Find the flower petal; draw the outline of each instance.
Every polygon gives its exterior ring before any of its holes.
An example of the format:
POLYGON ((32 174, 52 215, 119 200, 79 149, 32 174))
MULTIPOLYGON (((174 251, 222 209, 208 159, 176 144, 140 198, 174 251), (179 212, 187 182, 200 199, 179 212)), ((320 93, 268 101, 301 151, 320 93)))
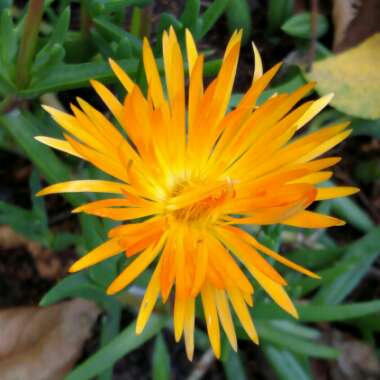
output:
POLYGON ((345 224, 345 222, 339 219, 329 216, 306 210, 304 210, 281 222, 283 224, 284 224, 296 227, 305 228, 324 228, 336 226, 341 226, 345 224))

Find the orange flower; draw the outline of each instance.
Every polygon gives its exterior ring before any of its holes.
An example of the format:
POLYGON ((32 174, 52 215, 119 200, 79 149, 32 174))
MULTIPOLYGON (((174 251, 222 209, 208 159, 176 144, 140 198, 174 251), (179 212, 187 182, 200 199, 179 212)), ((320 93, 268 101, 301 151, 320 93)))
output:
POLYGON ((265 260, 264 255, 273 258, 282 264, 311 277, 318 278, 315 274, 262 245, 241 227, 247 224, 262 225, 281 224, 305 228, 321 228, 345 224, 341 220, 306 210, 314 201, 350 195, 358 190, 351 187, 318 187, 320 183, 330 178, 332 173, 325 170, 340 161, 339 157, 317 158, 349 136, 346 123, 327 127, 310 134, 293 139, 295 133, 329 103, 331 95, 293 107, 314 87, 313 83, 307 84, 291 94, 278 94, 257 107, 257 99, 279 69, 278 64, 263 75, 260 55, 254 46, 255 68, 252 84, 236 108, 228 110, 239 54, 242 32, 235 32, 229 41, 218 76, 204 90, 203 77, 204 56, 198 53, 190 32, 186 32, 187 61, 189 69, 189 87, 186 101, 183 57, 174 30, 163 33, 163 59, 166 85, 164 89, 150 45, 145 38, 143 45, 143 59, 148 86, 147 97, 126 73, 112 59, 109 64, 128 93, 122 103, 98 81, 90 82, 122 128, 115 127, 105 116, 80 98, 79 107, 71 105, 73 115, 48 107, 44 107, 66 132, 63 140, 46 137, 36 137, 43 143, 88 161, 117 180, 79 180, 55 184, 44 189, 39 195, 69 192, 99 192, 116 194, 111 198, 86 204, 74 210, 126 223, 109 230, 109 240, 78 260, 69 271, 77 272, 125 251, 129 264, 109 286, 107 293, 113 294, 127 287, 152 263, 157 262, 144 296, 137 320, 137 333, 141 333, 160 295, 165 303, 174 287, 174 329, 177 342, 184 334, 187 354, 191 360, 194 348, 195 299, 200 294, 211 344, 216 356, 220 357, 220 324, 224 330, 233 348, 238 349, 230 308, 232 307, 249 337, 258 344, 258 338, 248 307, 252 307, 254 289, 247 272, 260 284, 279 306, 295 317, 298 313, 285 290, 286 280, 265 260))

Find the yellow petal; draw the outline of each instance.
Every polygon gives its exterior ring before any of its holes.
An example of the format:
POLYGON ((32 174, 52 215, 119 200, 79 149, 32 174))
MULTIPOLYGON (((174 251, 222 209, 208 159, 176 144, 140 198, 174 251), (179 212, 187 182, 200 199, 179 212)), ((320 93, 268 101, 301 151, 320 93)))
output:
POLYGON ((111 295, 116 293, 124 288, 130 284, 134 280, 150 265, 160 252, 165 241, 167 235, 168 234, 164 233, 158 243, 146 249, 145 251, 138 255, 136 259, 126 267, 126 268, 110 285, 107 290, 107 294, 111 295))
POLYGON ((288 267, 304 274, 313 278, 319 279, 320 277, 316 274, 301 266, 287 259, 259 242, 249 234, 240 229, 233 227, 229 227, 236 235, 240 236, 248 243, 265 254, 273 258, 277 261, 288 267))
POLYGON ((55 184, 47 187, 40 191, 35 195, 40 196, 51 194, 58 193, 79 192, 99 192, 108 193, 123 194, 122 189, 128 187, 126 184, 109 181, 101 180, 78 180, 74 181, 69 181, 55 184))
POLYGON ((199 55, 197 59, 190 77, 189 91, 188 108, 188 126, 189 130, 188 135, 188 147, 189 151, 193 151, 193 145, 199 143, 197 140, 197 132, 200 127, 198 122, 197 124, 197 119, 200 105, 203 94, 203 67, 204 59, 203 55, 199 55))
POLYGON ((195 267, 195 276, 193 280, 193 286, 191 292, 191 296, 196 296, 199 292, 203 284, 206 277, 207 266, 208 262, 208 250, 203 242, 198 247, 197 251, 195 267))
POLYGON ((86 213, 86 214, 98 216, 107 218, 118 221, 122 221, 140 218, 154 215, 158 212, 156 208, 136 207, 125 207, 121 208, 100 208, 87 210, 85 209, 81 211, 86 213))
POLYGON ((109 63, 113 71, 118 78, 121 83, 127 91, 127 92, 131 92, 135 84, 134 83, 128 75, 115 61, 110 58, 109 59, 109 63))
POLYGON ((297 183, 316 184, 326 181, 332 177, 333 173, 334 172, 328 171, 322 171, 320 172, 316 172, 300 178, 295 181, 297 183))
POLYGON ((141 334, 145 327, 153 310, 158 298, 160 289, 159 282, 160 262, 155 269, 153 274, 146 289, 139 311, 137 318, 136 327, 136 333, 137 335, 141 334))
MULTIPOLYGON (((116 147, 123 143, 125 139, 115 126, 100 112, 88 103, 82 99, 78 97, 77 100, 80 106, 84 112, 91 122, 95 125, 97 129, 103 133, 103 136, 108 139, 114 147, 116 147)), ((120 110, 120 123, 123 124, 123 117, 122 110, 120 110)), ((92 136, 92 129, 90 132, 92 136)), ((108 103, 110 100, 108 97, 108 103)), ((117 101, 115 97, 114 101, 117 101)), ((83 141, 86 142, 86 140, 83 141)))
POLYGON ((220 346, 220 333, 218 317, 217 310, 214 297, 212 290, 211 285, 206 283, 203 287, 201 292, 203 308, 209 337, 212 348, 216 357, 219 358, 221 353, 220 346))
POLYGON ((128 176, 124 167, 117 161, 109 157, 104 154, 90 148, 76 141, 76 140, 65 134, 65 138, 75 150, 89 161, 95 166, 104 172, 118 179, 128 182, 128 176))
POLYGON ((147 38, 144 38, 143 43, 143 59, 145 71, 149 87, 149 91, 151 98, 152 96, 153 103, 156 108, 160 106, 164 102, 164 98, 162 86, 160 76, 158 71, 157 64, 155 59, 151 48, 147 38))
POLYGON ((191 33, 187 28, 185 32, 186 44, 187 55, 189 70, 189 76, 191 76, 192 71, 196 61, 198 57, 198 54, 195 42, 191 33))
POLYGON ((95 80, 90 80, 91 85, 93 86, 95 90, 108 108, 119 122, 121 125, 123 122, 122 118, 123 106, 118 100, 107 87, 106 87, 101 83, 95 80))
POLYGON ((224 281, 235 283, 244 293, 253 293, 253 288, 251 284, 244 273, 237 264, 221 243, 215 238, 209 237, 208 241, 209 253, 210 261, 214 262, 216 267, 220 273, 226 273, 223 277, 224 281))
POLYGON ((109 207, 116 207, 125 206, 123 207, 132 206, 141 206, 140 202, 135 204, 136 201, 134 199, 126 198, 113 198, 111 199, 104 199, 97 201, 90 202, 77 208, 72 211, 74 213, 78 213, 78 212, 95 210, 100 208, 109 207))
POLYGON ((237 351, 237 340, 235 331, 232 317, 230 312, 230 308, 228 304, 227 298, 224 290, 214 289, 214 292, 216 304, 220 321, 228 339, 234 351, 237 351))
POLYGON ((305 228, 324 228, 336 226, 340 226, 345 225, 345 222, 339 219, 329 216, 306 210, 305 210, 295 215, 290 218, 283 221, 280 223, 296 227, 305 228))
POLYGON ((120 238, 116 238, 109 240, 88 253, 83 257, 75 262, 69 269, 70 272, 76 272, 98 263, 116 255, 123 251, 123 249, 119 243, 120 238))
POLYGON ((274 281, 259 270, 253 269, 253 275, 257 281, 278 305, 291 315, 296 318, 298 318, 298 313, 288 295, 284 289, 283 286, 274 281))
POLYGON ((271 278, 275 281, 280 284, 285 285, 286 283, 285 279, 264 259, 261 256, 256 250, 247 244, 235 234, 225 228, 221 228, 217 230, 219 236, 225 245, 231 249, 236 256, 244 265, 252 275, 258 270, 263 271, 267 276, 271 278))
POLYGON ((313 149, 308 153, 303 156, 302 156, 295 162, 305 162, 313 159, 321 155, 334 147, 344 140, 351 134, 352 130, 347 130, 343 132, 342 132, 335 136, 320 144, 314 149, 313 149))
POLYGON ((265 73, 253 83, 249 89, 245 94, 239 103, 237 108, 243 108, 241 107, 252 109, 255 105, 258 98, 262 92, 273 78, 281 67, 281 63, 278 63, 265 73))
POLYGON ((317 190, 316 201, 319 200, 334 199, 332 198, 345 197, 354 194, 360 191, 360 189, 355 187, 350 187, 341 186, 337 187, 333 187, 319 188, 317 190))
POLYGON ((335 95, 331 93, 326 95, 315 101, 312 105, 305 113, 301 118, 296 121, 297 129, 303 128, 302 127, 306 124, 324 108, 328 105, 334 96, 335 95))
POLYGON ((173 244, 173 239, 169 234, 168 240, 164 248, 162 255, 162 268, 161 272, 160 279, 162 298, 163 302, 166 303, 173 285, 175 279, 176 271, 175 273, 176 263, 176 256, 173 244))
POLYGON ((64 140, 53 138, 45 136, 35 136, 35 139, 40 142, 55 149, 59 150, 83 159, 83 157, 77 152, 76 152, 68 142, 64 140))
POLYGON ((260 54, 256 46, 252 40, 252 45, 254 56, 254 67, 253 82, 256 82, 263 74, 263 66, 260 54))
POLYGON ((176 295, 174 305, 174 331, 175 341, 178 342, 181 338, 184 326, 186 307, 187 302, 185 298, 180 297, 178 292, 176 292, 176 295))
POLYGON ((192 361, 193 357, 194 349, 194 331, 195 309, 195 300, 191 298, 187 299, 185 317, 184 324, 184 334, 186 353, 189 360, 192 361))
POLYGON ((231 287, 227 291, 230 299, 234 309, 243 327, 247 334, 254 343, 258 344, 259 342, 258 336, 246 304, 242 295, 238 288, 231 287))
POLYGON ((77 118, 71 115, 49 106, 43 105, 43 109, 48 112, 57 123, 59 125, 72 135, 76 137, 90 146, 99 150, 100 151, 104 151, 105 149, 102 141, 96 138, 96 136, 92 134, 83 127, 77 118))

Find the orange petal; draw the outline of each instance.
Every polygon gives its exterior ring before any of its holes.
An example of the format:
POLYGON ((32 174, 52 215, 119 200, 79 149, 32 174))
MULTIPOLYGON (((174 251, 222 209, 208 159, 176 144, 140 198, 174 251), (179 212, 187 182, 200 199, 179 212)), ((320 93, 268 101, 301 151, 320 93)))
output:
POLYGON ((159 294, 160 289, 159 282, 160 262, 155 269, 150 281, 146 289, 139 311, 137 318, 136 327, 136 334, 140 335, 147 323, 157 301, 159 294))
POLYGON ((221 353, 220 346, 220 331, 219 326, 218 315, 214 296, 211 285, 206 283, 203 287, 201 292, 203 308, 209 337, 212 348, 216 357, 219 358, 221 353))
POLYGON ((340 197, 345 197, 356 193, 360 191, 360 189, 355 187, 350 187, 341 186, 337 187, 333 187, 319 188, 317 190, 316 200, 321 200, 332 199, 340 197))
POLYGON ((107 290, 107 294, 111 295, 116 293, 124 288, 130 284, 134 280, 150 265, 160 252, 167 236, 165 232, 161 238, 159 242, 154 246, 148 248, 136 258, 133 262, 129 264, 126 268, 110 285, 107 290))
POLYGON ((75 262, 69 269, 70 272, 76 272, 83 269, 87 268, 116 255, 123 251, 123 248, 120 246, 118 237, 113 239, 109 240, 88 253, 83 257, 75 262))
POLYGON ((98 192, 111 193, 122 194, 122 188, 127 186, 124 184, 115 182, 99 180, 78 180, 74 181, 69 181, 55 184, 47 187, 40 191, 35 195, 40 196, 51 194, 58 193, 77 192, 98 192))
POLYGON ((339 219, 326 215, 321 214, 314 212, 305 210, 281 222, 283 224, 284 224, 296 227, 305 228, 324 228, 336 226, 341 226, 345 224, 345 222, 339 219))

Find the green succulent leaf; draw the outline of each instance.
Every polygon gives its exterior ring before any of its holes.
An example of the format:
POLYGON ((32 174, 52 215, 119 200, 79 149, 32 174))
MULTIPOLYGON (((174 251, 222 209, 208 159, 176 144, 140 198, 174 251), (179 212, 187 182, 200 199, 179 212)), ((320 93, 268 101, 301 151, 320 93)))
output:
POLYGON ((338 304, 344 300, 358 284, 360 280, 364 277, 367 272, 380 253, 379 247, 380 245, 380 227, 375 227, 362 238, 356 241, 349 246, 344 256, 332 269, 346 269, 339 275, 331 278, 325 282, 314 298, 314 302, 321 304, 338 304))
POLYGON ((190 0, 186 1, 184 10, 180 18, 181 23, 192 32, 195 37, 197 36, 198 28, 198 23, 200 12, 200 0, 190 0))
POLYGON ((252 29, 252 22, 250 8, 247 0, 230 0, 226 10, 227 21, 230 33, 237 29, 243 29, 243 33, 242 42, 243 45, 249 41, 252 29))
POLYGON ((2 61, 3 65, 9 66, 14 60, 17 52, 18 40, 15 28, 13 24, 11 12, 9 9, 4 9, 0 15, 0 41, 3 41, 0 44, 0 61, 2 61))
POLYGON ((131 324, 126 328, 116 337, 92 356, 72 371, 64 380, 87 380, 91 379, 96 375, 113 365, 117 360, 138 348, 154 336, 164 327, 166 320, 160 317, 152 316, 144 330, 140 335, 136 335, 135 331, 136 327, 135 322, 131 324))
POLYGON ((256 323, 258 332, 262 340, 266 342, 275 345, 276 347, 285 349, 295 353, 312 357, 331 359, 337 358, 339 355, 339 351, 322 344, 316 342, 310 339, 305 339, 302 334, 298 333, 297 334, 285 332, 283 329, 276 326, 269 322, 257 321, 256 323), (285 335, 287 339, 284 339, 285 335))
POLYGON ((199 38, 201 38, 206 35, 217 21, 222 15, 226 8, 229 2, 229 0, 214 0, 211 5, 209 5, 208 9, 205 11, 201 17, 201 28, 199 36, 199 38))
MULTIPOLYGON (((311 19, 312 17, 310 12, 305 12, 295 15, 290 18, 282 25, 281 29, 290 36, 305 39, 311 39, 311 19)), ((329 26, 328 21, 326 17, 318 14, 317 23, 317 38, 321 37, 327 33, 329 26)))
POLYGON ((271 32, 278 30, 292 14, 294 6, 294 0, 268 0, 268 8, 267 17, 268 27, 271 32))
POLYGON ((171 375, 170 356, 169 351, 166 344, 162 334, 158 334, 156 338, 153 351, 152 364, 152 380, 165 380, 170 379, 171 375))
POLYGON ((267 359, 274 369, 278 376, 279 380, 313 380, 312 376, 300 358, 300 357, 286 350, 281 349, 276 347, 272 345, 264 345, 264 352, 267 359))

